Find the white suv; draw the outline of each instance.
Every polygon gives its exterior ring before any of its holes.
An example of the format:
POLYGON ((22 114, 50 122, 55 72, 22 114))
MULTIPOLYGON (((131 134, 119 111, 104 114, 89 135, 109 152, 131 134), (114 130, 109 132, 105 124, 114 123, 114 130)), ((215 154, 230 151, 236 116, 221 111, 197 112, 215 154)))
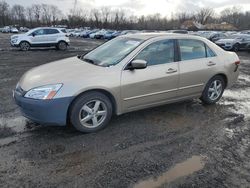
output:
POLYGON ((15 47, 19 47, 21 50, 26 51, 30 49, 30 47, 48 47, 55 46, 57 49, 62 50, 66 50, 68 45, 69 45, 70 41, 68 37, 65 29, 45 27, 41 28, 36 28, 31 30, 24 34, 20 34, 11 36, 11 42, 10 40, 11 45, 15 47))

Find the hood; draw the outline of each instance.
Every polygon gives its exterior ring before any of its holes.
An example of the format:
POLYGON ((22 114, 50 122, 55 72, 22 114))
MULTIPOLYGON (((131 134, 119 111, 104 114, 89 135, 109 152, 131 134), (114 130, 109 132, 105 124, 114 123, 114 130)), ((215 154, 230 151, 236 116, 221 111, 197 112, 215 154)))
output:
POLYGON ((50 63, 45 64, 34 68, 25 73, 22 77, 19 82, 19 86, 24 90, 27 91, 33 88, 45 85, 62 83, 64 84, 71 83, 84 78, 85 80, 93 78, 100 73, 107 69, 106 67, 97 66, 83 61, 79 59, 76 57, 70 57, 72 58, 68 58, 50 63))
POLYGON ((217 41, 215 42, 217 43, 233 43, 237 40, 235 39, 221 39, 217 41))
POLYGON ((12 35, 11 38, 11 39, 14 38, 19 37, 17 38, 25 36, 25 34, 14 34, 16 35, 12 35))

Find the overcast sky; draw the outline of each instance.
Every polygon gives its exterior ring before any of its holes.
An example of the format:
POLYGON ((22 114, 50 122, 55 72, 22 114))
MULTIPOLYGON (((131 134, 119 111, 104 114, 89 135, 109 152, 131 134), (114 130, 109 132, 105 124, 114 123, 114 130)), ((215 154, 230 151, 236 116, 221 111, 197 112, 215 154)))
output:
MULTIPOLYGON (((250 0, 77 0, 78 6, 84 9, 95 8, 105 6, 109 6, 115 8, 126 8, 130 10, 133 14, 138 15, 145 15, 159 13, 163 16, 170 16, 173 12, 173 14, 177 12, 184 11, 194 11, 201 7, 209 7, 213 8, 218 12, 225 8, 232 6, 241 6, 244 11, 250 10, 250 0)), ((39 3, 52 4, 57 6, 61 10, 65 13, 69 13, 67 12, 74 7, 74 0, 5 0, 11 5, 16 4, 20 4, 26 6, 33 4, 39 3)))

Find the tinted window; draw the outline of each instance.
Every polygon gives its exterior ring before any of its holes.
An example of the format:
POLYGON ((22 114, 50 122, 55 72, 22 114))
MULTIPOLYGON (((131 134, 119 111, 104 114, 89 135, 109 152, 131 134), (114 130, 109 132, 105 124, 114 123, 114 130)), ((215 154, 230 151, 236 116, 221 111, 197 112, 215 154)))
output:
POLYGON ((162 64, 167 63, 174 62, 174 41, 172 40, 162 40, 164 41, 159 41, 152 44, 151 44, 145 48, 137 55, 135 59, 139 59, 147 61, 148 65, 148 66, 153 65, 162 64))
POLYGON ((62 29, 60 30, 64 33, 67 33, 66 29, 62 29))
POLYGON ((179 40, 180 51, 181 55, 181 59, 182 61, 187 60, 198 59, 202 58, 206 58, 206 53, 205 44, 201 41, 196 40, 182 39, 183 40, 179 40))
POLYGON ((56 34, 60 32, 56 29, 46 29, 46 34, 56 34))
POLYGON ((45 35, 46 34, 44 29, 39 29, 35 31, 34 30, 33 34, 38 35, 45 35))

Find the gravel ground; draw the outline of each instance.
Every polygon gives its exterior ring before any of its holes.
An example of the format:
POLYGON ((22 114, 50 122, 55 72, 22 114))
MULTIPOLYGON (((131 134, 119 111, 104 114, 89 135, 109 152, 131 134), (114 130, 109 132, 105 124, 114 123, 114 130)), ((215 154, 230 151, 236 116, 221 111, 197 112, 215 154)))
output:
POLYGON ((243 52, 239 53, 241 63, 239 80, 235 86, 225 91, 224 96, 217 105, 205 106, 198 100, 191 100, 126 114, 113 118, 109 126, 100 132, 91 134, 81 134, 69 126, 63 127, 47 127, 35 124, 22 117, 12 98, 12 90, 23 73, 34 66, 83 53, 102 43, 101 41, 82 39, 72 39, 72 44, 69 50, 63 52, 52 49, 35 49, 28 52, 22 52, 9 47, 9 34, 0 34, 0 171, 0 187, 131 187, 250 187, 250 70, 250 54, 243 52))

